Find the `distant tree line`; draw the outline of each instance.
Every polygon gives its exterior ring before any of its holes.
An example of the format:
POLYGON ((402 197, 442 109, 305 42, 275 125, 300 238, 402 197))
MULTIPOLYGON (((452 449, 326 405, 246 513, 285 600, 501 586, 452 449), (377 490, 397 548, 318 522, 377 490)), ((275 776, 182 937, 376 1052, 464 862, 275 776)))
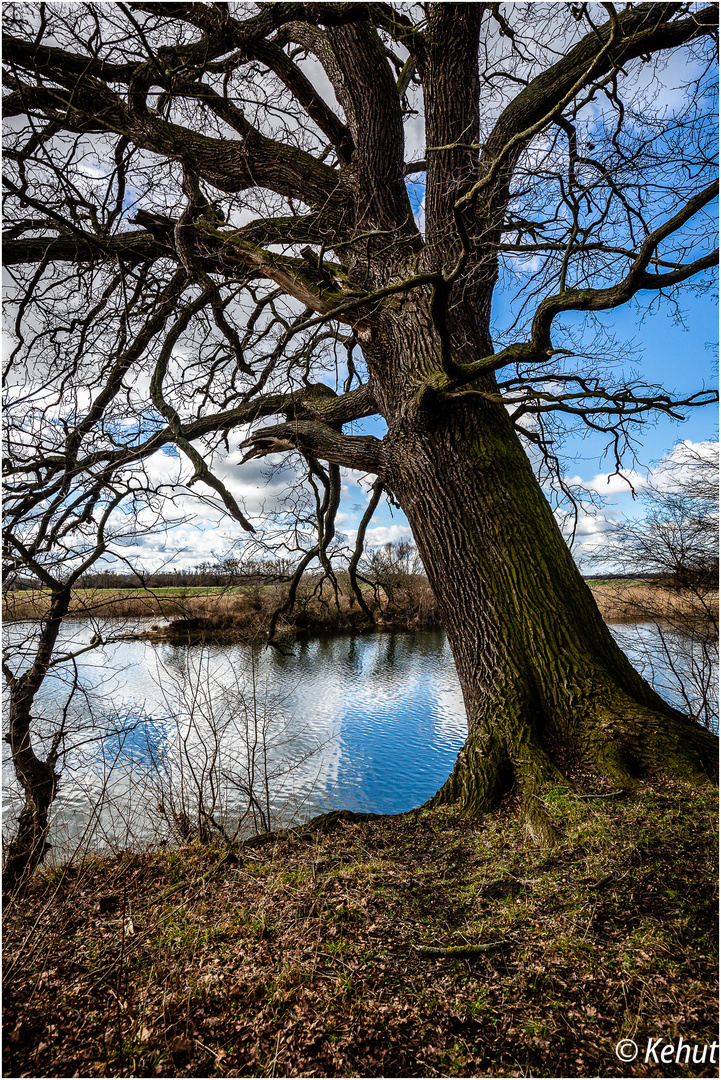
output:
MULTIPOLYGON (((121 572, 110 569, 83 574, 77 581, 75 588, 125 590, 140 589, 250 586, 256 586, 289 580, 292 575, 290 559, 245 560, 229 557, 213 563, 209 562, 187 569, 121 572)), ((385 586, 405 578, 426 576, 413 545, 400 541, 370 550, 363 561, 364 581, 371 580, 385 586)), ((685 585, 688 568, 683 566, 675 573, 640 567, 626 572, 584 573, 583 578, 593 581, 617 581, 642 579, 672 588, 685 585)), ((13 574, 7 575, 2 587, 5 592, 44 588, 38 579, 13 574)), ((703 568, 704 583, 711 587, 717 583, 717 561, 712 568, 703 568)), ((303 578, 312 578, 319 575, 307 574, 303 578)), ((694 567, 697 578, 699 567, 694 567)))
MULTIPOLYGON (((111 568, 85 573, 75 582, 75 588, 90 589, 145 589, 176 587, 181 588, 210 586, 225 587, 240 585, 258 585, 287 580, 292 573, 290 560, 281 559, 243 559, 232 555, 218 561, 201 563, 194 568, 150 571, 119 571, 111 568)), ((39 588, 43 587, 39 581, 27 575, 22 576, 13 574, 6 577, 3 588, 8 591, 39 588)))
POLYGON ((193 568, 142 572, 119 573, 110 569, 86 574, 79 579, 78 586, 84 588, 115 588, 119 589, 183 587, 227 587, 239 585, 259 585, 287 579, 291 574, 290 561, 282 559, 245 559, 233 556, 229 556, 215 562, 204 562, 193 568))

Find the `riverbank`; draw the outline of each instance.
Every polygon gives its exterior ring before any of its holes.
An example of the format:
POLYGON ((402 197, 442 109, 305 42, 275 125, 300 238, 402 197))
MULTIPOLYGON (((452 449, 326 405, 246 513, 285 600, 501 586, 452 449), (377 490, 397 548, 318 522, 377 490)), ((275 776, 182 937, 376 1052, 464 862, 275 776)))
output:
MULTIPOLYGON (((203 637, 242 638, 246 640, 265 640, 273 613, 284 604, 287 596, 287 584, 257 586, 139 589, 81 589, 73 592, 68 613, 68 618, 146 618, 167 620, 167 624, 153 627, 154 636, 181 639, 203 637)), ((363 586, 364 611, 349 588, 348 575, 339 574, 337 593, 327 581, 322 588, 312 580, 302 582, 297 591, 296 601, 291 614, 281 614, 277 622, 277 637, 289 636, 299 631, 344 631, 376 625, 382 629, 418 629, 439 627, 440 621, 435 599, 424 576, 412 575, 384 587, 363 586)), ((50 596, 47 590, 16 590, 3 595, 3 618, 9 622, 39 620, 49 611, 50 596)))
POLYGON ((718 1064, 645 1063, 648 1040, 706 1045, 717 1038, 716 792, 663 783, 642 783, 635 792, 616 798, 586 798, 591 789, 546 791, 543 802, 562 833, 554 850, 538 850, 524 834, 512 799, 483 820, 463 820, 448 809, 367 821, 338 821, 330 832, 304 832, 229 854, 197 846, 156 853, 124 853, 60 870, 41 870, 21 904, 7 904, 4 921, 5 1076, 716 1076, 718 1064), (621 1038, 634 1039, 643 1050, 634 1062, 619 1062, 613 1049, 621 1038), (459 947, 465 953, 432 953, 459 947))
MULTIPOLYGON (((264 639, 272 612, 283 603, 287 591, 283 585, 248 587, 163 588, 152 590, 83 589, 73 592, 68 618, 148 618, 160 621, 147 635, 181 640, 202 637, 264 639)), ((426 578, 417 574, 388 589, 363 587, 363 597, 372 619, 349 594, 347 583, 341 579, 337 603, 327 585, 321 594, 311 584, 300 586, 297 605, 290 616, 282 615, 278 623, 278 637, 288 636, 300 631, 345 631, 376 626, 380 629, 421 629, 441 626, 438 610, 426 578)), ((643 581, 598 580, 588 583, 601 613, 606 622, 634 622, 665 617, 670 622, 707 619, 718 610, 718 592, 699 596, 643 581)), ((49 593, 45 590, 17 590, 3 595, 3 619, 8 622, 38 620, 48 613, 49 593)))

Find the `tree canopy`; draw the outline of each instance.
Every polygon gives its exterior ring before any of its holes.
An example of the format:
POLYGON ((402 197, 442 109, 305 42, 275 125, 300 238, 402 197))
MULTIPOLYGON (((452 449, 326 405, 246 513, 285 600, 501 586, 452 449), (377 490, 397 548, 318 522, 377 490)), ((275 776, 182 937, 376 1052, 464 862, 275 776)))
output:
MULTIPOLYGON (((400 297, 426 297, 438 350, 436 369, 412 374, 414 394, 485 393, 506 403, 523 438, 546 446, 549 421, 561 413, 621 435, 628 419, 682 406, 669 391, 614 377, 607 341, 590 343, 568 323, 553 331, 559 314, 603 310, 672 291, 716 264, 711 207, 716 196, 709 48, 717 19, 716 5, 511 5, 288 5, 123 4, 67 10, 46 5, 8 5, 5 44, 9 146, 6 151, 5 260, 18 286, 14 367, 33 366, 21 379, 41 437, 18 452, 22 471, 33 454, 42 456, 39 490, 64 491, 64 482, 98 494, 122 471, 171 442, 190 458, 196 478, 215 491, 238 522, 251 524, 202 454, 214 436, 256 421, 248 455, 298 448, 321 460, 383 475, 384 447, 375 438, 342 434, 342 426, 376 413, 389 419, 378 386, 364 374, 357 347, 372 351, 372 316, 392 311, 400 297), (468 319, 453 326, 460 303, 487 314, 499 274, 513 275, 521 288, 512 323, 497 346, 468 319), (683 45, 690 90, 675 108, 665 101, 651 116, 645 111, 664 83, 667 56, 683 45), (421 110, 426 129, 423 160, 405 161, 404 146, 421 110), (425 193, 424 221, 414 218, 407 176, 425 193), (326 390, 339 352, 347 352, 347 374, 326 390), (287 422, 258 430, 258 419, 280 414, 287 422)), ((19 515, 27 521, 39 479, 19 481, 19 515)), ((88 494, 64 523, 80 525, 88 494)))

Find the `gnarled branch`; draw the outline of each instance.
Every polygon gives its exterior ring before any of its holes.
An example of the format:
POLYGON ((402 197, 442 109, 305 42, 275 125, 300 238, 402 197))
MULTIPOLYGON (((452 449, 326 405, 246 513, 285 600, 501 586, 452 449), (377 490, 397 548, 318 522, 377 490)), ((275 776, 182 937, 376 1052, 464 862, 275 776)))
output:
POLYGON ((360 471, 383 475, 385 466, 382 442, 373 436, 346 436, 326 424, 305 420, 296 421, 258 430, 240 445, 250 448, 241 461, 276 453, 297 450, 305 455, 360 471))

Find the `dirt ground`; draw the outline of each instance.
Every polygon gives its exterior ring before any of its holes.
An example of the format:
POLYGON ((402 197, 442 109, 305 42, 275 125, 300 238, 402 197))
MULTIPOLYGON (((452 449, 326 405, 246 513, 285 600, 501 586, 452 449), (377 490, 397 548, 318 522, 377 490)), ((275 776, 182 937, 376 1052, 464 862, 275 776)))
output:
POLYGON ((621 795, 585 787, 549 790, 542 798, 562 837, 553 850, 538 849, 525 837, 513 799, 484 819, 463 820, 448 808, 368 821, 338 821, 327 833, 303 831, 241 852, 197 846, 151 853, 124 853, 40 872, 24 899, 7 902, 4 915, 4 1076, 414 1076, 717 1076, 713 1061, 665 1064, 653 1058, 681 1037, 698 1051, 717 1038, 717 794, 658 781, 621 795), (633 1039, 641 1050, 633 1062, 620 1062, 614 1049, 621 1039, 633 1039))

